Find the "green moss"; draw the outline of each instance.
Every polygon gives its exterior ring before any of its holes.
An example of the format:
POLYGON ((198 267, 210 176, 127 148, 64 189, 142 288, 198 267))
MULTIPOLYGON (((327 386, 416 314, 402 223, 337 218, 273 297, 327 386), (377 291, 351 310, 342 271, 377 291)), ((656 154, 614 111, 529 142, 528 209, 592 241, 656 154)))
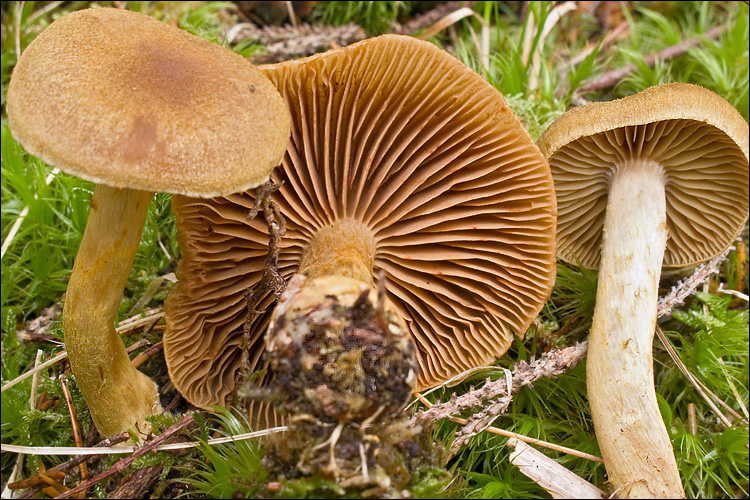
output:
MULTIPOLYGON (((567 62, 597 36, 600 23, 591 15, 570 13, 561 19, 541 44, 537 27, 533 34, 541 53, 537 87, 531 85, 532 64, 522 62, 522 40, 528 17, 519 16, 521 4, 476 1, 474 9, 490 27, 489 67, 484 67, 468 26, 480 35, 481 21, 467 17, 454 25, 457 43, 445 31, 433 39, 487 78, 504 96, 534 140, 570 106, 573 90, 610 70, 634 63, 639 70, 613 88, 583 96, 589 100, 604 100, 631 94, 662 80, 700 84, 724 96, 748 119, 748 5, 743 2, 639 2, 629 21, 629 34, 573 68, 567 62), (706 41, 678 59, 647 68, 642 57, 726 23, 728 29, 715 41, 706 41)), ((2 209, 0 219, 3 240, 26 205, 30 211, 2 260, 0 296, 0 327, 2 331, 2 383, 8 382, 32 366, 37 347, 51 352, 53 346, 21 343, 15 336, 16 325, 39 314, 42 309, 61 300, 85 225, 94 184, 61 173, 48 186, 44 181, 53 168, 26 154, 11 137, 4 111, 6 89, 16 58, 16 34, 21 51, 52 21, 70 11, 91 6, 90 2, 64 2, 58 4, 3 2, 2 62, 0 66, 2 209)), ((655 359, 657 389, 688 496, 701 498, 746 496, 748 492, 748 428, 737 423, 727 429, 658 344, 655 359), (688 405, 695 404, 698 433, 690 434, 688 405)), ((699 295, 660 324, 687 367, 741 416, 748 405, 748 304, 722 295, 699 295)), ((521 391, 495 425, 597 455, 586 396, 584 363, 555 380, 543 380, 521 391)), ((415 470, 409 487, 416 498, 437 495, 489 498, 550 496, 508 463, 507 439, 481 432, 449 462, 451 489, 442 490, 447 476, 440 467, 415 470)), ((257 440, 203 447, 180 457, 168 475, 194 487, 186 496, 229 497, 236 493, 248 496, 269 496, 268 476, 261 466, 262 447, 257 440)), ((557 284, 539 319, 540 327, 517 342, 499 364, 505 367, 552 347, 586 339, 593 311, 597 273, 559 263, 557 284)), ((169 195, 155 196, 118 318, 123 319, 154 278, 170 270, 179 256, 169 195)), ((73 445, 66 405, 44 412, 28 410, 30 380, 2 393, 2 442, 16 444, 73 445)), ((226 2, 128 2, 126 7, 151 14, 221 44, 225 28, 237 22, 226 2)), ((387 31, 393 21, 403 21, 418 8, 415 2, 318 2, 313 19, 335 24, 357 22, 374 35, 387 31)), ((606 488, 603 465, 544 449, 546 453, 587 480, 606 488)), ((324 480, 287 479, 278 495, 296 496, 335 495, 337 489, 324 480)), ((218 428, 225 434, 246 432, 246 423, 221 412, 204 420, 196 416, 204 441, 218 428)), ((720 279, 730 287, 748 286, 748 257, 732 253, 720 279)), ((444 400, 501 373, 490 371, 455 387, 430 395, 444 400)), ((90 419, 72 378, 70 385, 82 430, 87 433, 90 419)), ((440 421, 432 437, 448 446, 457 425, 440 421)), ((539 20, 547 17, 556 3, 542 2, 531 5, 539 20)), ((2 453, 2 473, 6 478, 16 459, 14 454, 2 453)), ((61 396, 56 381, 43 377, 41 390, 61 396)), ((153 421, 159 428, 168 428, 173 417, 160 417, 153 421)), ((104 498, 108 489, 101 483, 91 494, 104 498)), ((258 48, 245 45, 232 47, 246 55, 258 48)), ((160 304, 168 290, 164 287, 150 304, 160 304)), ((110 457, 108 466, 122 458, 110 457)), ((59 336, 59 326, 50 331, 59 336)))

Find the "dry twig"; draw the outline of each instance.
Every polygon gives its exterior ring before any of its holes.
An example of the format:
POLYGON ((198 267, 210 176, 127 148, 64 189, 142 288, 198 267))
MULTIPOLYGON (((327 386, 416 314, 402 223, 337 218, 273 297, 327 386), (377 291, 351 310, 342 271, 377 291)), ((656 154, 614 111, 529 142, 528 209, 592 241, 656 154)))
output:
POLYGON ((256 188, 256 197, 254 206, 247 214, 248 219, 253 219, 262 211, 268 228, 269 238, 267 255, 261 278, 254 288, 248 291, 246 295, 246 317, 243 329, 243 339, 241 347, 241 378, 250 376, 249 352, 252 341, 252 323, 256 317, 264 312, 259 306, 268 293, 272 291, 277 301, 288 284, 278 271, 279 245, 286 230, 286 224, 285 219, 279 207, 272 199, 272 193, 282 185, 270 181, 256 188))
MULTIPOLYGON (((567 348, 555 349, 543 354, 537 362, 533 358, 530 362, 520 361, 515 365, 513 372, 513 392, 517 392, 522 386, 530 384, 543 377, 556 377, 577 364, 586 353, 587 343, 586 342, 567 348)), ((480 388, 472 390, 461 396, 453 398, 448 402, 433 405, 429 410, 421 412, 415 418, 421 421, 436 420, 455 415, 465 410, 484 405, 485 401, 501 396, 507 396, 508 388, 504 377, 494 381, 489 381, 480 388)))
POLYGON ((534 382, 542 378, 548 377, 555 378, 575 366, 585 355, 587 351, 587 342, 570 347, 561 349, 555 349, 543 354, 537 362, 532 358, 530 362, 520 361, 514 367, 511 388, 505 379, 499 379, 493 382, 488 382, 478 392, 479 397, 484 397, 488 400, 502 394, 503 396, 485 406, 483 410, 469 417, 468 423, 464 428, 457 432, 451 447, 454 452, 462 446, 468 444, 470 438, 488 427, 497 416, 505 412, 512 399, 512 394, 516 393, 524 386, 530 386, 534 382), (489 390, 484 389, 489 385, 489 390))
MULTIPOLYGON (((565 372, 577 364, 587 352, 587 342, 566 348, 555 349, 543 354, 538 361, 533 359, 529 362, 519 361, 515 366, 509 384, 504 377, 494 381, 489 380, 480 388, 471 390, 462 396, 454 397, 448 402, 429 405, 429 409, 421 412, 413 418, 414 424, 448 418, 467 427, 458 432, 452 446, 454 452, 461 446, 467 443, 470 437, 484 430, 488 430, 492 421, 506 409, 512 398, 512 394, 518 392, 522 386, 529 385, 543 377, 555 377, 565 372), (481 406, 485 406, 483 410, 466 420, 454 416, 465 410, 481 406), (496 400, 487 405, 485 401, 496 400)), ((420 395, 416 395, 423 402, 427 401, 420 395)))
POLYGON ((44 333, 51 328, 59 318, 62 312, 62 303, 58 302, 42 310, 39 315, 25 324, 23 329, 15 331, 18 339, 25 341, 34 341, 49 342, 59 344, 63 344, 55 336, 44 333))
POLYGON ((171 439, 174 435, 181 431, 194 422, 193 414, 189 414, 176 424, 166 430, 152 441, 137 450, 130 456, 121 460, 107 470, 89 480, 81 482, 78 486, 60 495, 58 498, 67 498, 73 495, 89 488, 110 476, 123 471, 134 461, 139 457, 144 455, 154 450, 158 445, 166 442, 171 439))
MULTIPOLYGON (((63 463, 46 470, 48 475, 52 474, 55 477, 59 477, 59 474, 68 472, 87 460, 92 462, 104 458, 104 454, 98 455, 78 455, 63 463)), ((124 433, 109 439, 106 439, 93 446, 99 448, 109 447, 126 441, 129 437, 128 433, 124 433)), ((31 498, 44 487, 38 484, 32 486, 19 497, 20 499, 31 498)))
MULTIPOLYGON (((598 44, 600 52, 615 40, 622 35, 628 33, 629 29, 628 22, 624 21, 610 31, 604 39, 598 44)), ((568 63, 572 66, 575 66, 581 63, 584 59, 590 55, 597 46, 597 44, 591 44, 571 59, 568 63)))
POLYGON ((251 56, 251 62, 258 64, 274 63, 311 55, 329 50, 334 46, 345 46, 367 37, 363 28, 358 25, 351 23, 341 26, 329 26, 311 25, 304 23, 296 27, 290 26, 265 26, 261 28, 249 23, 240 23, 227 32, 227 39, 230 44, 245 40, 253 40, 264 46, 265 52, 258 56, 251 56))
MULTIPOLYGON (((683 55, 690 49, 701 44, 706 40, 718 38, 726 29, 726 26, 718 26, 700 35, 688 39, 654 54, 649 55, 644 58, 644 62, 650 67, 654 67, 657 61, 668 61, 683 55)), ((609 71, 587 84, 582 86, 575 90, 575 94, 581 94, 588 93, 613 87, 619 83, 622 79, 637 71, 637 66, 631 64, 624 67, 609 71)))
POLYGON ((146 361, 152 356, 157 353, 163 351, 163 343, 164 342, 160 341, 145 350, 136 356, 132 361, 132 365, 136 368, 146 361))
MULTIPOLYGON (((82 447, 83 443, 74 405, 67 382, 67 376, 63 370, 58 377, 59 382, 68 408, 75 445, 78 447, 82 447)), ((79 465, 80 476, 82 481, 88 480, 88 471, 86 461, 82 461, 79 465)), ((82 490, 76 498, 84 498, 86 495, 86 490, 82 490)))
MULTIPOLYGON (((100 446, 80 448, 72 447, 36 447, 4 444, 0 444, 2 451, 12 453, 23 453, 33 455, 50 455, 54 456, 67 455, 84 456, 110 454, 127 454, 137 452, 136 448, 132 446, 104 447, 104 445, 100 446)), ((280 432, 285 432, 289 430, 286 425, 238 435, 210 439, 204 444, 213 445, 239 441, 267 436, 280 432)), ((158 451, 169 451, 189 449, 201 446, 202 442, 182 442, 159 445, 153 450, 158 451)), ((128 435, 123 439, 128 439, 128 435)))
MULTIPOLYGON (((602 458, 552 443, 522 435, 494 427, 490 426, 483 430, 488 432, 507 437, 514 438, 527 443, 533 444, 551 449, 597 462, 604 463, 602 458)), ((430 409, 433 405, 420 394, 415 392, 415 397, 430 409)), ((465 425, 469 422, 461 417, 450 416, 448 419, 461 425, 465 425)))
POLYGON ((414 35, 419 31, 433 25, 450 13, 464 7, 472 7, 473 2, 466 2, 450 1, 438 5, 426 12, 413 17, 403 24, 395 27, 394 33, 405 35, 414 35))
MULTIPOLYGON (((136 316, 122 321, 116 330, 117 333, 121 335, 140 326, 152 324, 165 315, 161 308, 157 308, 148 312, 146 317, 136 316)), ((38 366, 24 373, 18 377, 4 384, 0 390, 2 392, 40 371, 49 367, 67 358, 67 351, 61 351, 52 358, 38 366)), ((129 353, 145 344, 140 341, 127 348, 129 353)))
POLYGON ((730 251, 735 248, 730 246, 721 253, 707 262, 700 265, 691 276, 681 281, 664 297, 658 301, 657 310, 658 317, 669 315, 674 307, 683 303, 686 298, 694 293, 697 288, 708 280, 710 276, 719 272, 719 267, 726 259, 730 251))
POLYGON ((123 484, 118 487, 118 488, 108 495, 107 499, 124 499, 143 498, 146 493, 159 478, 165 464, 158 464, 156 465, 142 468, 137 471, 123 484))

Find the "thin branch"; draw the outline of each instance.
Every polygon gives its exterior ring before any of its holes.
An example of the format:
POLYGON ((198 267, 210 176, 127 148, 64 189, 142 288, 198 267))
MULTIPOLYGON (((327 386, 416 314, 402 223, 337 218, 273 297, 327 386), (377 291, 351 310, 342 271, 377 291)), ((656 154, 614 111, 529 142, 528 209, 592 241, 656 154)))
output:
MULTIPOLYGON (((627 21, 624 21, 610 31, 607 36, 603 39, 599 45, 599 50, 600 52, 620 36, 630 30, 627 21)), ((598 44, 592 43, 571 59, 568 63, 569 65, 574 66, 578 65, 595 50, 598 44)))
MULTIPOLYGON (((531 360, 530 362, 520 361, 514 367, 512 384, 516 393, 523 385, 528 385, 543 377, 554 377, 563 373, 577 364, 585 354, 587 349, 587 341, 571 347, 552 350, 542 355, 539 360, 531 360)), ((435 420, 454 415, 471 408, 483 406, 485 401, 501 396, 507 396, 508 388, 504 377, 494 381, 489 381, 480 388, 472 390, 447 402, 436 404, 416 417, 420 420, 435 420)))
MULTIPOLYGON (((134 446, 106 447, 97 445, 93 447, 36 447, 4 444, 0 444, 1 452, 22 453, 32 455, 48 455, 55 456, 74 455, 83 457, 88 455, 121 454, 133 453, 137 450, 134 446)), ((231 436, 209 439, 206 444, 213 445, 239 441, 261 437, 281 432, 289 431, 287 426, 280 426, 259 431, 231 436)), ((202 442, 183 442, 181 443, 165 444, 157 446, 153 451, 161 451, 180 450, 194 448, 202 445, 202 442)))
MULTIPOLYGON (((526 436, 518 434, 498 428, 490 426, 485 429, 485 431, 499 435, 514 438, 527 443, 533 444, 583 458, 601 463, 604 463, 602 458, 569 448, 526 436)), ((414 396, 430 409, 433 405, 419 393, 415 393, 414 396)), ((458 417, 446 417, 457 424, 464 425, 468 424, 468 420, 458 417)))
POLYGON ((272 198, 273 193, 281 187, 282 183, 276 184, 270 178, 266 183, 257 187, 254 206, 247 214, 247 219, 254 219, 262 210, 269 236, 268 248, 261 278, 245 295, 246 303, 246 312, 241 345, 240 379, 249 378, 252 370, 249 357, 250 349, 253 339, 253 330, 252 326, 255 319, 265 312, 260 306, 269 293, 273 293, 277 302, 287 285, 285 280, 279 271, 280 244, 286 231, 286 221, 279 206, 272 198))
POLYGON ((719 273, 719 266, 726 260, 729 253, 735 247, 729 246, 728 248, 707 262, 702 264, 695 270, 691 276, 681 281, 665 296, 658 301, 657 310, 658 318, 670 314, 673 308, 678 305, 683 304, 685 299, 693 294, 697 288, 706 282, 714 274, 719 273))
MULTIPOLYGON (((657 61, 668 61, 683 55, 687 53, 689 49, 699 45, 707 40, 717 38, 728 28, 725 26, 718 26, 700 35, 690 38, 656 53, 644 57, 644 62, 650 67, 654 67, 657 61)), ((589 83, 576 89, 575 93, 578 94, 588 93, 613 87, 619 83, 622 79, 633 73, 638 69, 636 65, 631 64, 608 72, 589 83)))
POLYGON ((132 360, 132 364, 135 369, 148 359, 148 358, 157 353, 163 351, 163 342, 159 340, 159 342, 151 346, 139 354, 132 360))
POLYGON ((227 42, 235 44, 244 40, 253 40, 264 47, 263 53, 249 58, 255 64, 274 63, 310 55, 328 50, 335 46, 345 46, 366 38, 366 34, 363 28, 353 23, 340 26, 332 26, 310 25, 304 22, 297 27, 288 26, 265 26, 261 28, 249 23, 241 23, 236 25, 227 32, 227 42))
MULTIPOLYGON (((85 461, 95 461, 103 458, 106 454, 90 455, 81 455, 79 454, 65 462, 57 465, 51 468, 46 471, 48 475, 53 475, 58 478, 60 472, 64 474, 78 466, 85 461)), ((93 446, 96 448, 104 449, 118 444, 128 440, 130 436, 126 432, 108 439, 106 439, 93 446)), ((25 491, 18 499, 31 498, 44 488, 41 485, 39 486, 32 486, 25 491)), ((72 449, 77 450, 77 448, 72 449)))
MULTIPOLYGON (((68 385, 65 372, 64 370, 59 373, 58 379, 68 408, 74 440, 76 447, 83 447, 83 441, 81 437, 80 427, 77 418, 75 408, 68 385)), ((84 481, 88 479, 88 470, 86 462, 84 461, 79 464, 80 478, 84 481)), ((83 490, 76 498, 84 498, 87 491, 83 490)))
MULTIPOLYGON (((512 399, 512 395, 525 385, 529 385, 540 378, 558 375, 573 367, 586 354, 588 344, 584 343, 569 348, 556 350, 545 353, 539 361, 532 361, 527 364, 519 362, 515 367, 511 385, 502 378, 493 382, 489 381, 480 388, 472 390, 447 402, 429 405, 429 409, 414 417, 414 422, 447 418, 467 426, 457 433, 457 437, 452 446, 453 450, 467 443, 469 438, 482 430, 487 430, 490 423, 500 414, 504 412, 512 399), (454 417, 462 411, 479 406, 484 406, 482 411, 474 415, 468 420, 454 417), (484 402, 497 398, 488 405, 484 402)), ((668 314, 674 306, 681 303, 714 273, 718 272, 720 266, 732 248, 730 247, 706 263, 698 267, 693 275, 677 284, 667 296, 660 300, 658 306, 659 316, 668 314)), ((708 397, 708 390, 689 372, 667 340, 663 337, 662 341, 674 361, 686 377, 698 390, 723 422, 729 422, 708 397)), ((718 398, 714 396, 724 407, 731 408, 718 398)), ((730 409, 736 418, 742 418, 737 413, 730 409)), ((427 401, 420 395, 416 396, 421 401, 427 401)))
POLYGON ((165 442, 194 422, 193 414, 189 414, 179 422, 166 430, 149 443, 141 447, 130 456, 121 460, 107 470, 88 480, 82 482, 70 490, 63 493, 57 497, 61 499, 70 497, 75 494, 86 490, 101 481, 117 473, 121 472, 131 465, 136 459, 154 450, 160 444, 165 442))
MULTIPOLYGON (((544 377, 555 377, 565 372, 577 364, 587 352, 587 342, 570 347, 552 350, 542 355, 538 361, 533 359, 529 362, 519 361, 515 366, 512 376, 507 372, 508 376, 494 381, 488 380, 480 389, 473 389, 464 395, 452 398, 450 401, 433 405, 425 403, 429 409, 418 414, 411 421, 415 424, 427 421, 448 418, 466 427, 458 432, 452 446, 453 451, 466 444, 470 437, 484 430, 501 434, 508 431, 498 432, 491 430, 490 424, 497 416, 505 411, 512 398, 512 394, 518 392, 520 388, 544 377), (483 411, 471 416, 469 420, 455 417, 455 415, 465 410, 484 405, 483 411), (494 398, 499 398, 486 406, 485 402, 494 398)), ((420 394, 415 394, 421 402, 428 401, 420 394)))
MULTIPOLYGON (((538 360, 531 359, 528 363, 522 360, 515 365, 512 376, 506 371, 506 380, 500 379, 489 384, 498 386, 494 391, 505 389, 503 396, 487 405, 483 410, 469 417, 469 424, 456 433, 451 449, 455 452, 462 446, 469 443, 470 438, 490 426, 497 416, 504 413, 512 400, 512 395, 520 391, 523 386, 530 386, 536 381, 542 378, 554 378, 566 372, 578 364, 586 354, 588 344, 586 342, 570 347, 559 349, 554 349, 543 354, 538 360)), ((479 392, 483 392, 484 387, 479 392)))
POLYGON ((435 24, 442 18, 463 7, 471 7, 474 2, 464 2, 450 1, 443 4, 436 5, 433 9, 412 18, 403 24, 397 27, 394 33, 406 35, 414 35, 419 31, 427 28, 435 24))

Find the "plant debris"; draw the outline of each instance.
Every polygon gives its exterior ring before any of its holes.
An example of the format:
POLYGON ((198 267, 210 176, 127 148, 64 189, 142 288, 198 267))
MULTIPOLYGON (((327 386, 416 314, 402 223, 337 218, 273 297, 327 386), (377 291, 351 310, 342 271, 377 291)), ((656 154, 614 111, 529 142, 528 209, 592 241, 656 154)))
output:
POLYGON ((249 352, 252 341, 252 324, 257 315, 263 314, 260 304, 270 291, 277 301, 286 287, 286 282, 280 274, 278 269, 279 253, 279 245, 286 230, 286 221, 279 207, 272 199, 272 195, 281 185, 270 180, 256 188, 255 204, 247 214, 248 219, 254 219, 262 210, 269 234, 268 250, 262 276, 260 280, 253 289, 249 290, 246 295, 246 317, 243 329, 242 359, 239 380, 254 380, 250 369, 249 352))
POLYGON ((271 439, 263 460, 271 475, 271 484, 306 477, 333 480, 337 488, 355 489, 364 496, 401 496, 415 468, 423 465, 434 466, 440 455, 422 426, 412 426, 402 411, 410 399, 418 373, 415 345, 399 317, 385 305, 385 289, 381 278, 377 292, 365 284, 350 285, 347 279, 339 276, 310 279, 303 275, 294 275, 278 304, 268 331, 266 357, 273 377, 267 390, 278 395, 276 406, 279 413, 286 414, 290 433, 271 439))
POLYGON ((345 46, 366 38, 366 33, 361 26, 351 23, 341 26, 310 25, 306 23, 299 26, 271 26, 257 27, 248 23, 238 25, 236 30, 230 33, 229 39, 234 43, 250 39, 264 46, 264 54, 250 58, 254 64, 262 64, 275 63, 306 56, 329 50, 335 46, 345 46))
POLYGON ((413 425, 422 425, 426 422, 451 417, 471 408, 482 407, 481 411, 471 416, 464 428, 458 431, 451 447, 453 454, 462 446, 468 444, 470 438, 490 426, 496 417, 505 412, 513 397, 523 386, 532 386, 533 382, 545 377, 555 378, 577 365, 587 352, 588 342, 583 342, 570 347, 555 349, 543 354, 536 360, 532 357, 529 362, 521 360, 515 365, 512 374, 507 372, 507 377, 491 381, 489 377, 484 385, 477 389, 472 388, 469 392, 443 403, 436 404, 430 408, 419 413, 413 420, 413 425))
POLYGON ((27 322, 22 329, 17 331, 16 334, 19 339, 28 342, 48 342, 57 344, 61 344, 60 340, 53 335, 46 333, 54 324, 59 318, 62 312, 62 302, 58 302, 44 309, 37 317, 27 322))

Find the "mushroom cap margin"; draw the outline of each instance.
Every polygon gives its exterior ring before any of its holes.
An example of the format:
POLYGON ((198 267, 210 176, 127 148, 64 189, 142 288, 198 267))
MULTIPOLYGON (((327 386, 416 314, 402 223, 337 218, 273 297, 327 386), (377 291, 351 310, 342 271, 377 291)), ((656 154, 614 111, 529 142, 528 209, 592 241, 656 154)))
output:
POLYGON ((7 107, 12 134, 30 153, 68 173, 109 186, 206 197, 232 193, 262 184, 283 156, 289 136, 289 118, 280 95, 264 75, 238 54, 141 13, 111 8, 78 10, 55 21, 26 48, 15 68, 8 88, 7 107))
POLYGON ((741 231, 748 217, 748 124, 731 104, 712 91, 696 85, 681 83, 669 83, 651 87, 637 94, 613 101, 591 103, 569 110, 549 126, 536 143, 549 162, 555 181, 558 203, 558 255, 561 259, 593 269, 598 267, 601 233, 607 201, 608 184, 615 169, 613 163, 633 154, 632 147, 644 154, 647 149, 664 171, 666 184, 668 239, 663 268, 681 268, 705 261, 720 253, 741 231), (656 133, 664 133, 667 139, 662 146, 649 143, 656 133), (694 152, 703 147, 706 152, 700 157, 694 152), (666 159, 661 161, 655 153, 663 154, 666 159))

